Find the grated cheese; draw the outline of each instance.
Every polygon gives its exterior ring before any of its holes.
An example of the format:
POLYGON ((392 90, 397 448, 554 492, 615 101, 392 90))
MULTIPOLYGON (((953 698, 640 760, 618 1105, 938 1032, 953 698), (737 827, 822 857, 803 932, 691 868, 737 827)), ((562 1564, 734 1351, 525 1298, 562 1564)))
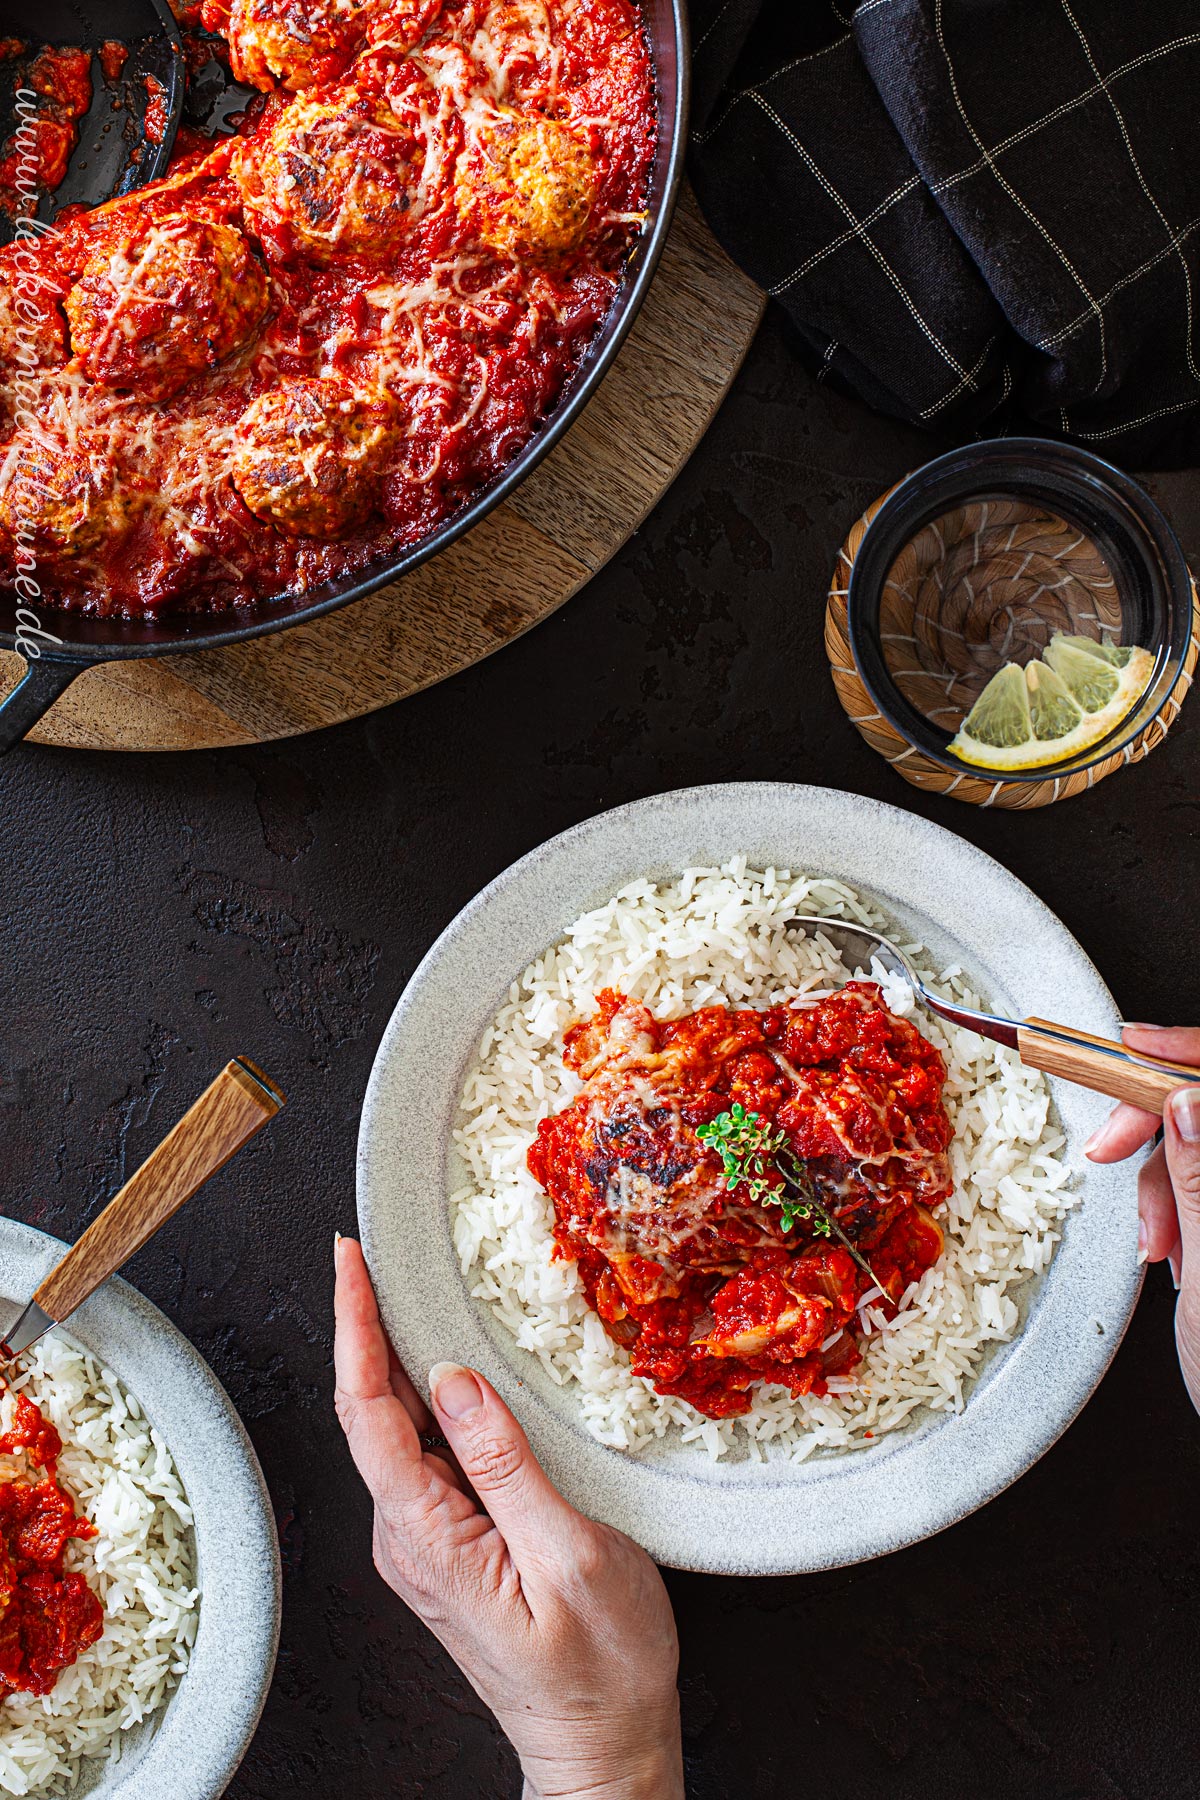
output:
MULTIPOLYGON (((126 511, 153 522, 156 559, 177 582, 181 566, 203 564, 207 575, 244 583, 248 572, 229 547, 245 542, 248 563, 259 560, 232 482, 239 415, 257 396, 301 374, 349 379, 361 391, 389 394, 398 408, 401 436, 413 449, 431 435, 434 448, 404 475, 417 488, 435 481, 452 443, 478 419, 493 391, 495 359, 530 353, 576 302, 569 286, 476 240, 465 246, 455 198, 458 174, 473 146, 529 110, 602 134, 617 123, 563 86, 562 21, 576 11, 573 0, 469 0, 448 19, 434 18, 417 45, 382 75, 381 94, 415 139, 405 229, 414 232, 448 216, 447 247, 409 280, 398 272, 334 301, 320 284, 295 304, 285 291, 253 341, 189 381, 185 392, 158 402, 88 380, 78 357, 52 368, 33 365, 23 383, 21 426, 0 449, 0 491, 30 453, 86 463, 95 494, 123 497, 126 511)), ((229 139, 147 189, 110 201, 91 216, 107 219, 107 294, 90 316, 90 354, 98 360, 135 342, 148 371, 170 359, 173 334, 144 336, 139 307, 174 305, 175 293, 153 268, 201 221, 240 223, 237 202, 242 165, 262 153, 264 134, 229 139), (132 248, 111 238, 125 219, 138 235, 132 248), (143 206, 150 195, 173 208, 149 220, 143 206)), ((354 217, 371 214, 372 184, 382 178, 367 155, 352 164, 336 195, 337 209, 313 229, 335 248, 354 217)), ((305 179, 319 180, 326 169, 325 142, 345 161, 345 143, 329 136, 338 118, 311 121, 309 143, 289 146, 305 179)), ((111 594, 121 573, 109 545, 107 566, 99 553, 72 555, 71 579, 92 598, 111 594)), ((640 229, 645 215, 610 211, 596 219, 604 230, 640 229)), ((276 116, 271 132, 315 103, 302 93, 276 116)), ((187 282, 178 281, 179 334, 189 332, 187 282)), ((368 45, 361 58, 378 70, 388 51, 387 39, 368 45)), ((271 264, 271 275, 286 291, 288 269, 271 264)), ((345 78, 344 94, 353 95, 356 68, 345 78)))

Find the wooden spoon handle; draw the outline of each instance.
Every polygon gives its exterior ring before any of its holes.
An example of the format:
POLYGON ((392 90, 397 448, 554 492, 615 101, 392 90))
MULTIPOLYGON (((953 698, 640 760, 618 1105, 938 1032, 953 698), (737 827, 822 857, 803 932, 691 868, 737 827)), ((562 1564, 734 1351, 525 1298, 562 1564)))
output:
POLYGON ((239 1058, 229 1063, 44 1280, 33 1299, 54 1322, 64 1321, 87 1297, 149 1240, 174 1213, 281 1109, 285 1097, 248 1061, 239 1058))
POLYGON ((1018 1050, 1023 1063, 1161 1116, 1168 1095, 1181 1085, 1200 1082, 1200 1068, 1143 1056, 1116 1042, 1033 1017, 1018 1027, 1018 1050))

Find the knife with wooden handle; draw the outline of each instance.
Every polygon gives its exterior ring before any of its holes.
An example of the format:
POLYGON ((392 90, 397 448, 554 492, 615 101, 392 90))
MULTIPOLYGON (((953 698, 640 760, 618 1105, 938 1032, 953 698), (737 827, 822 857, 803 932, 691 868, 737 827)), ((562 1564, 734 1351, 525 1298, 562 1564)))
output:
POLYGON ((254 1064, 239 1056, 228 1064, 42 1282, 0 1344, 0 1360, 12 1360, 56 1324, 62 1323, 140 1248, 283 1107, 286 1098, 254 1064))

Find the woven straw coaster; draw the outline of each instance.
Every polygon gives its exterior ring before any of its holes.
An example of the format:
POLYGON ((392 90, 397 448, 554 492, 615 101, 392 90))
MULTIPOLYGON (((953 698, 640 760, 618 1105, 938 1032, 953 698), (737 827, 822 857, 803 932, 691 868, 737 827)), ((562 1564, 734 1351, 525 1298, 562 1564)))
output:
POLYGON ((1200 653, 1200 594, 1192 578, 1193 610, 1192 637, 1183 673, 1169 701, 1139 736, 1126 747, 1085 770, 1066 776, 1050 776, 1038 781, 1011 781, 982 772, 977 776, 944 768, 906 741, 878 712, 855 667, 847 630, 847 599, 850 576, 858 550, 869 524, 894 489, 890 489, 871 504, 853 525, 838 555, 828 599, 825 624, 825 646, 840 704, 864 741, 913 786, 975 805, 1022 809, 1041 807, 1086 791, 1120 767, 1143 759, 1165 738, 1192 683, 1200 653))

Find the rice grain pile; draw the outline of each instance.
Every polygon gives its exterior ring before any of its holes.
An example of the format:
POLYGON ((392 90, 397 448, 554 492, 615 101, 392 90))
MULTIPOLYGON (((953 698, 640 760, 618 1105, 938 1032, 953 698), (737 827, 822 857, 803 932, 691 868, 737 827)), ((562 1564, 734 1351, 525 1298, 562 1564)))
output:
MULTIPOLYGON (((539 1119, 561 1109, 580 1089, 561 1059, 562 1032, 573 1020, 591 1015, 596 992, 609 986, 642 1000, 658 1018, 674 1017, 708 1004, 764 1006, 822 994, 852 978, 826 940, 784 929, 799 914, 844 917, 874 926, 900 943, 937 993, 979 1006, 958 966, 932 970, 921 946, 904 942, 877 908, 842 882, 753 869, 740 857, 717 869, 690 869, 668 885, 639 880, 575 923, 564 939, 526 969, 485 1035, 464 1087, 455 1140, 468 1180, 450 1196, 454 1243, 472 1292, 560 1386, 574 1383, 583 1419, 600 1442, 632 1451, 674 1430, 715 1458, 730 1454, 802 1460, 815 1451, 865 1449, 922 1407, 959 1412, 988 1345, 1009 1340, 1020 1328, 1019 1289, 1050 1264, 1064 1214, 1075 1204, 1045 1081, 1006 1049, 918 1010, 915 1021, 946 1057, 954 1195, 936 1214, 946 1234, 945 1254, 910 1290, 893 1322, 869 1302, 862 1307, 864 1362, 822 1396, 795 1397, 779 1386, 756 1386, 749 1415, 717 1422, 629 1373, 627 1353, 610 1339, 587 1302, 573 1262, 553 1258, 553 1207, 524 1166, 539 1119)), ((912 990, 877 970, 888 1006, 899 1014, 914 1013, 912 990)))
MULTIPOLYGON (((199 1619, 191 1512, 165 1442, 143 1416, 135 1398, 89 1354, 54 1331, 30 1352, 10 1386, 34 1401, 63 1437, 58 1477, 99 1535, 67 1546, 66 1566, 84 1574, 105 1608, 103 1636, 61 1674, 49 1695, 12 1694, 0 1706, 0 1791, 14 1795, 61 1795, 75 1785, 84 1758, 119 1761, 124 1732, 150 1718, 164 1703, 185 1672, 199 1619)), ((12 1471, 11 1460, 0 1456, 0 1477, 12 1471)), ((12 1404, 4 1401, 5 1423, 12 1404)))

